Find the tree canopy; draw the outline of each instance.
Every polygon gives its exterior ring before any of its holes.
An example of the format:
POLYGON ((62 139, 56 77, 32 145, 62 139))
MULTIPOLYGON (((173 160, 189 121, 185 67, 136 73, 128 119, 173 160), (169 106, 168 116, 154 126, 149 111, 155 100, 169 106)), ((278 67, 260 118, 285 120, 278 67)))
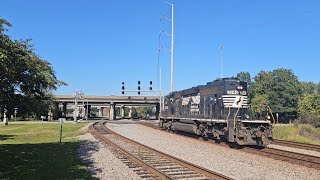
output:
POLYGON ((255 77, 255 81, 252 87, 252 98, 251 102, 253 107, 260 107, 266 104, 271 107, 273 111, 281 113, 286 113, 297 112, 298 108, 298 102, 302 92, 300 84, 297 78, 291 70, 287 69, 277 69, 268 72, 262 71, 255 77))
POLYGON ((10 23, 4 19, 0 19, 0 93, 0 107, 2 111, 6 107, 11 115, 14 107, 19 107, 19 115, 25 115, 38 114, 42 111, 47 110, 48 107, 52 98, 51 91, 56 89, 59 85, 66 85, 65 83, 57 79, 54 71, 50 63, 43 59, 38 55, 36 53, 34 48, 30 43, 32 39, 20 40, 14 40, 4 32, 8 31, 7 27, 13 27, 10 23))

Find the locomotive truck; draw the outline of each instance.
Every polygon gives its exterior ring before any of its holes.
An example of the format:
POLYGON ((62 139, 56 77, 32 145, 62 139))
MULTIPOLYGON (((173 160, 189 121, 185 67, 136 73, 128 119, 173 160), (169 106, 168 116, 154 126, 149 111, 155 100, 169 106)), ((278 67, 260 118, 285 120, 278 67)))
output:
POLYGON ((161 113, 160 117, 159 126, 163 129, 175 131, 181 131, 189 133, 193 133, 205 137, 211 137, 217 140, 223 140, 240 145, 251 145, 264 146, 272 142, 272 125, 270 117, 261 120, 255 119, 251 119, 249 115, 248 95, 247 88, 247 83, 236 78, 223 78, 206 84, 179 91, 173 92, 164 97, 164 109, 161 113))

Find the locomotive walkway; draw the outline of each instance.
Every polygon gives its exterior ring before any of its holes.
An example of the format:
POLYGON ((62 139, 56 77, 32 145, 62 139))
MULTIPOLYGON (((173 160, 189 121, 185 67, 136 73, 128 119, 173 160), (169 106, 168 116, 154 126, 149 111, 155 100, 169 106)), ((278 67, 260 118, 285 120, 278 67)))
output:
POLYGON ((117 157, 129 167, 133 169, 141 178, 154 179, 231 179, 220 174, 198 166, 161 152, 129 139, 114 132, 109 129, 105 126, 106 122, 97 122, 90 127, 91 133, 98 138, 107 144, 114 147, 117 150, 113 153, 117 153, 117 157))

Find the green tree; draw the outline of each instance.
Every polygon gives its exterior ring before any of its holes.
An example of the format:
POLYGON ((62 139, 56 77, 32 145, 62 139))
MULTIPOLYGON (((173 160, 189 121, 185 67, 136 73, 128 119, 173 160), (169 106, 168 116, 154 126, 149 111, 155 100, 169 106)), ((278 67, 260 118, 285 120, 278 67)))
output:
POLYGON ((320 95, 316 94, 306 94, 299 102, 299 113, 304 114, 309 114, 313 115, 320 116, 320 95))
POLYGON ((269 103, 273 110, 277 112, 284 113, 288 113, 297 112, 298 110, 298 102, 301 96, 302 92, 300 84, 297 77, 293 72, 292 70, 288 69, 277 69, 272 71, 272 78, 268 99, 269 97, 269 103))
POLYGON ((242 81, 243 81, 247 82, 249 87, 251 86, 253 82, 252 81, 251 76, 249 72, 241 72, 237 74, 236 77, 242 81))
POLYGON ((284 113, 284 115, 293 114, 297 113, 298 109, 298 102, 301 96, 302 92, 301 86, 298 80, 297 76, 295 76, 292 70, 286 69, 280 68, 282 69, 276 69, 272 71, 268 72, 264 71, 259 72, 257 76, 254 78, 255 82, 253 83, 252 90, 252 94, 251 105, 256 108, 265 106, 266 105, 270 106, 274 112, 284 113))
POLYGON ((311 124, 316 127, 320 127, 320 95, 318 94, 306 94, 299 102, 299 108, 300 118, 300 122, 305 123, 311 124))
POLYGON ((319 85, 315 83, 311 82, 301 82, 302 93, 305 95, 308 94, 313 94, 318 93, 318 87, 319 85))
POLYGON ((14 107, 19 107, 18 111, 20 115, 34 115, 39 116, 46 113, 51 102, 52 98, 51 91, 62 85, 66 85, 65 83, 57 79, 54 71, 50 63, 39 57, 30 43, 31 39, 23 40, 14 40, 4 32, 8 31, 4 26, 11 27, 10 23, 4 19, 0 19, 0 93, 0 106, 2 110, 6 107, 9 111, 9 115, 13 113, 14 107))

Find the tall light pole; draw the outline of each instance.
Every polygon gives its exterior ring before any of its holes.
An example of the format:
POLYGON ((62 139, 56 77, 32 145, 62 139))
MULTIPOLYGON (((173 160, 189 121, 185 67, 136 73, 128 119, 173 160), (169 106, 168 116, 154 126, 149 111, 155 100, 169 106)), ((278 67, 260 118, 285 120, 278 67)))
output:
POLYGON ((171 27, 172 25, 171 31, 172 29, 171 42, 171 84, 170 89, 172 93, 174 90, 174 5, 169 3, 171 6, 172 13, 172 17, 171 20, 172 24, 171 27))
POLYGON ((171 21, 171 34, 170 34, 166 32, 162 31, 159 33, 167 35, 171 37, 171 46, 170 50, 167 49, 161 46, 160 48, 164 49, 170 52, 171 56, 171 73, 170 88, 170 92, 173 92, 174 90, 174 5, 171 3, 165 2, 165 3, 170 5, 171 7, 171 18, 169 18, 165 16, 161 16, 161 20, 163 18, 168 20, 171 21))

